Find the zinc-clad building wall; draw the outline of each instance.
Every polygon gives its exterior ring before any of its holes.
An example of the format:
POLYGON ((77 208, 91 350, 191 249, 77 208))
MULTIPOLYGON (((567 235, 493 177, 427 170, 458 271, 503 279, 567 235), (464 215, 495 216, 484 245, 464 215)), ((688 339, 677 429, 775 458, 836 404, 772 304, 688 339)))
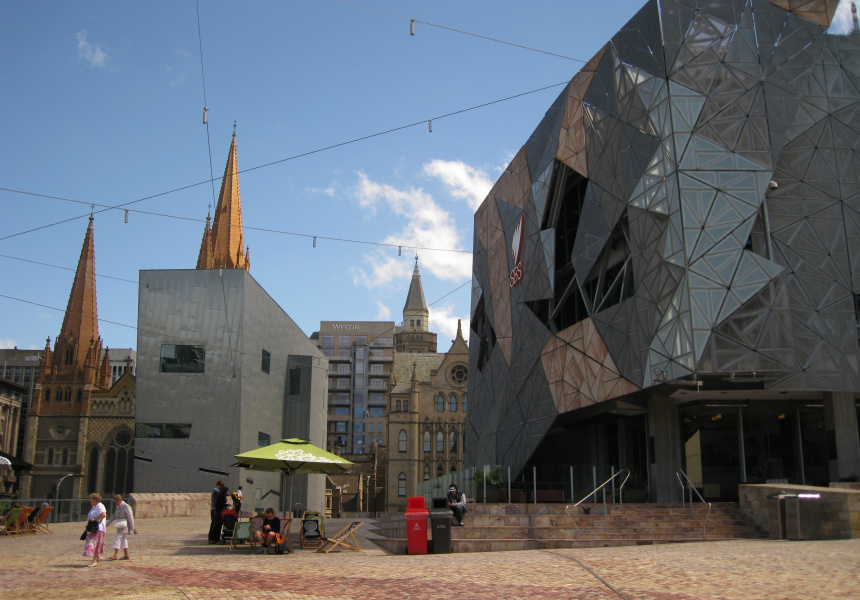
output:
MULTIPOLYGON (((211 490, 217 479, 223 479, 231 490, 243 485, 247 509, 279 505, 278 496, 280 475, 234 468, 236 454, 289 437, 300 437, 325 447, 327 359, 265 291, 244 269, 140 271, 138 323, 138 389, 136 453, 142 459, 136 462, 135 489, 142 492, 198 492, 211 490), (203 346, 203 373, 193 351, 187 347, 203 346), (177 358, 162 363, 162 351, 177 358), (228 472, 227 477, 199 469, 228 472), (185 346, 177 350, 168 346, 185 346)), ((323 508, 325 483, 323 476, 297 476, 293 487, 293 501, 314 508, 323 508)))

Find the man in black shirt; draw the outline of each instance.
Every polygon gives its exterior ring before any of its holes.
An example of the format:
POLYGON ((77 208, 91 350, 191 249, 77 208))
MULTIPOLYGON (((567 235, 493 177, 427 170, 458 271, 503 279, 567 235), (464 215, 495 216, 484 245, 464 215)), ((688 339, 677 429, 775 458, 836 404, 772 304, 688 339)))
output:
POLYGON ((260 531, 256 531, 256 537, 261 546, 261 553, 266 551, 267 549, 271 549, 270 553, 274 552, 275 538, 280 532, 280 519, 276 516, 272 508, 267 508, 263 515, 263 524, 260 531))

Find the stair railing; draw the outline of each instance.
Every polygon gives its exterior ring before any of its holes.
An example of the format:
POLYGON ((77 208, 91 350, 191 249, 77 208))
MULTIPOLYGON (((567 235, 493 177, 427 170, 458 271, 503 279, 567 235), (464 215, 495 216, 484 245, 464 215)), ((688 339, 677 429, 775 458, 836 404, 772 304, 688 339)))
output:
POLYGON ((684 481, 686 481, 686 486, 690 491, 690 496, 689 500, 690 506, 690 518, 693 519, 693 505, 694 501, 693 496, 693 491, 701 502, 708 505, 708 511, 703 522, 703 539, 706 539, 706 524, 712 508, 712 504, 710 502, 706 502, 683 470, 679 469, 676 472, 676 476, 681 484, 682 486, 682 503, 683 501, 683 489, 685 486, 684 481), (681 478, 683 475, 683 481, 681 478))
POLYGON ((627 482, 631 475, 630 469, 627 469, 627 474, 624 479, 619 488, 619 503, 621 508, 623 509, 623 490, 624 486, 627 482))
MULTIPOLYGON (((604 511, 604 519, 608 519, 608 515, 606 497, 606 485, 612 482, 626 471, 629 478, 630 470, 625 467, 614 474, 601 484, 587 494, 578 502, 572 506, 574 508, 578 507, 590 497, 597 494, 597 492, 602 491, 602 500, 604 511)), ((566 511, 572 507, 571 506, 567 506, 566 511)))

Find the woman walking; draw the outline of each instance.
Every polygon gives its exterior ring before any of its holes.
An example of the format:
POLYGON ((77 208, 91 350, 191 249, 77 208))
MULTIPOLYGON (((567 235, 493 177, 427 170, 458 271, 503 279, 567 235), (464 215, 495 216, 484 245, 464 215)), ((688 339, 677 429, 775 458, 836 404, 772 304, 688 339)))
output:
POLYGON ((108 560, 117 560, 119 550, 122 549, 125 555, 119 560, 129 560, 128 543, 126 537, 129 532, 135 530, 133 512, 130 506, 124 502, 121 495, 117 494, 114 498, 114 502, 116 506, 116 510, 113 516, 107 522, 107 526, 114 522, 116 529, 116 533, 113 545, 114 549, 114 553, 108 560))
MULTIPOLYGON (((88 523, 94 522, 96 524, 94 532, 87 532, 83 556, 91 556, 93 560, 89 567, 94 567, 98 565, 99 559, 104 552, 104 545, 106 508, 101 502, 101 495, 93 492, 90 496, 90 502, 92 507, 88 514, 88 523)), ((88 525, 88 530, 92 527, 88 525)))

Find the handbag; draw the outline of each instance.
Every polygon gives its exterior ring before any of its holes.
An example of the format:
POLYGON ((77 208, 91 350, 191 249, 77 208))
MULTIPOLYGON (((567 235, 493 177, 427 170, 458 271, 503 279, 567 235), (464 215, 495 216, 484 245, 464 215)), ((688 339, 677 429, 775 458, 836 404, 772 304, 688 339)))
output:
POLYGON ((114 527, 117 529, 124 529, 128 527, 128 524, 126 519, 119 519, 114 522, 114 527))
POLYGON ((86 526, 86 533, 96 533, 99 529, 99 522, 97 521, 88 520, 86 526))

